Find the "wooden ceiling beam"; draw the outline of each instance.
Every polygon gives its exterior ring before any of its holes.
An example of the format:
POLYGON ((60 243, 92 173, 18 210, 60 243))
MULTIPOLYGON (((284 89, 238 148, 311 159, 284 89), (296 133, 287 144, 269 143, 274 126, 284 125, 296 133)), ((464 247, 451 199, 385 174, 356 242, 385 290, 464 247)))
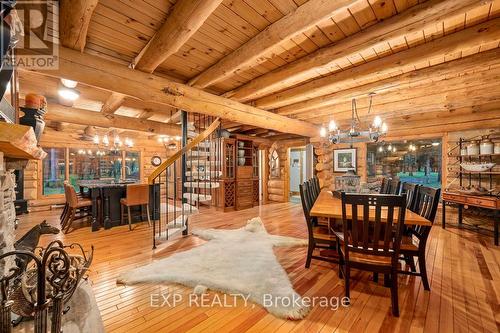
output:
POLYGON ((378 81, 381 76, 395 76, 402 72, 409 71, 424 60, 441 59, 445 56, 461 51, 465 52, 481 45, 500 41, 500 19, 494 19, 461 31, 409 49, 366 63, 362 65, 311 81, 293 88, 288 89, 278 93, 264 97, 255 101, 255 106, 260 108, 269 109, 281 107, 299 102, 308 99, 329 94, 346 89, 347 87, 358 86, 357 82, 362 81, 367 83, 378 81))
POLYGON ((170 56, 178 51, 186 42, 201 26, 214 10, 218 7, 222 0, 178 0, 175 4, 173 9, 162 26, 152 38, 141 57, 136 63, 136 69, 146 72, 151 73, 170 56))
POLYGON ((269 130, 267 129, 259 128, 255 128, 253 129, 247 130, 243 132, 243 134, 250 135, 262 135, 266 133, 268 133, 269 130))
MULTIPOLYGON (((313 135, 319 130, 317 126, 307 122, 292 119, 208 93, 198 89, 170 81, 164 78, 134 70, 105 59, 87 54, 83 54, 67 48, 61 47, 59 51, 59 68, 49 70, 26 68, 26 70, 36 71, 45 75, 56 77, 63 77, 80 82, 84 84, 115 92, 146 101, 169 105, 184 110, 227 119, 245 124, 306 136, 313 135)), ((33 50, 32 54, 42 54, 43 50, 33 50)), ((18 69, 23 70, 22 65, 18 69)))
POLYGON ((60 0, 59 5, 59 22, 60 26, 59 31, 60 36, 60 41, 63 46, 83 52, 86 44, 86 40, 88 29, 93 12, 99 0, 60 0))
POLYGON ((291 38, 311 28, 320 22, 327 19, 332 16, 335 12, 345 8, 354 2, 353 0, 339 0, 335 1, 327 0, 310 0, 297 8, 292 12, 272 24, 234 51, 194 78, 189 81, 189 85, 204 88, 214 84, 231 75, 237 71, 244 69, 264 54, 283 41, 291 38))
MULTIPOLYGON (((450 121, 461 121, 476 120, 481 118, 488 119, 495 115, 495 114, 500 107, 500 100, 495 100, 491 101, 485 100, 481 100, 467 105, 451 108, 443 108, 425 112, 427 110, 421 110, 424 112, 417 112, 407 115, 396 115, 385 120, 389 128, 388 134, 392 135, 393 131, 405 128, 419 127, 426 124, 438 124, 442 122, 446 119, 450 119, 450 121)), ((370 119, 365 118, 361 120, 361 127, 366 127, 370 126, 370 119)), ((350 126, 350 121, 343 121, 338 123, 342 128, 350 126)))
MULTIPOLYGON (((131 68, 151 73, 163 62, 171 55, 177 52, 185 43, 199 28, 216 8, 222 0, 178 0, 174 6, 166 21, 142 50, 130 65, 131 68)), ((113 92, 103 105, 102 111, 106 114, 112 114, 118 110, 125 100, 125 95, 113 92)))
POLYGON ((140 113, 138 117, 139 119, 143 119, 146 120, 153 116, 156 113, 149 109, 144 109, 143 112, 140 113))
MULTIPOLYGON (((432 83, 418 88, 412 87, 403 87, 399 90, 391 93, 375 95, 371 98, 373 102, 372 109, 373 114, 377 114, 380 112, 390 112, 388 105, 392 105, 397 104, 407 108, 407 112, 419 106, 415 99, 428 100, 430 96, 444 96, 445 94, 452 95, 457 93, 474 92, 482 93, 487 87, 491 89, 483 93, 500 95, 500 88, 497 88, 496 83, 500 76, 500 66, 494 70, 488 71, 482 71, 475 73, 470 73, 459 76, 438 81, 432 83)), ((348 101, 322 107, 315 109, 314 112, 306 112, 296 115, 296 119, 310 119, 327 115, 335 117, 343 114, 349 118, 351 113, 351 100, 348 101)), ((369 105, 370 98, 366 95, 356 99, 358 112, 361 116, 366 111, 369 105)))
POLYGON ((430 0, 406 10, 400 14, 378 23, 360 32, 335 43, 331 46, 321 48, 308 55, 254 79, 240 87, 223 95, 242 102, 258 98, 318 76, 318 69, 328 69, 336 67, 336 62, 352 55, 357 55, 362 51, 368 48, 376 48, 377 44, 387 44, 390 39, 403 38, 406 34, 424 29, 430 26, 434 27, 436 23, 457 14, 462 14, 475 7, 491 1, 473 0, 464 0, 460 1, 452 0, 430 0))
POLYGON ((167 122, 169 123, 173 123, 175 124, 180 122, 181 120, 182 110, 177 110, 168 120, 167 122))
POLYGON ((101 112, 104 114, 114 114, 122 105, 125 99, 126 95, 114 92, 112 92, 108 98, 104 103, 101 108, 101 112))
POLYGON ((344 102, 349 102, 353 98, 367 97, 369 93, 373 92, 379 94, 388 94, 408 89, 418 89, 419 87, 432 85, 436 82, 444 80, 448 80, 454 77, 466 75, 475 72, 490 70, 500 65, 500 49, 498 48, 492 50, 483 52, 467 57, 406 73, 379 81, 351 88, 327 95, 318 97, 277 109, 276 112, 283 115, 291 115, 303 113, 320 108, 329 106, 334 107, 334 105, 344 102))
POLYGON ((111 127, 137 131, 166 135, 179 135, 181 131, 179 126, 170 124, 135 118, 103 113, 70 107, 66 107, 58 104, 49 104, 47 113, 45 117, 47 120, 100 127, 107 128, 111 127))
MULTIPOLYGON (((429 112, 441 110, 452 110, 460 107, 469 106, 479 103, 498 101, 500 100, 500 94, 495 89, 495 83, 483 87, 479 86, 474 89, 466 89, 449 92, 431 94, 407 100, 397 101, 380 105, 375 105, 369 117, 377 115, 381 116, 384 120, 399 116, 410 115, 417 113, 429 112)), ((351 110, 347 109, 333 113, 330 108, 329 113, 324 113, 308 119, 316 123, 325 123, 332 119, 339 123, 343 122, 348 123, 351 117, 351 110)), ((358 109, 359 116, 363 121, 368 116, 366 108, 358 109)))

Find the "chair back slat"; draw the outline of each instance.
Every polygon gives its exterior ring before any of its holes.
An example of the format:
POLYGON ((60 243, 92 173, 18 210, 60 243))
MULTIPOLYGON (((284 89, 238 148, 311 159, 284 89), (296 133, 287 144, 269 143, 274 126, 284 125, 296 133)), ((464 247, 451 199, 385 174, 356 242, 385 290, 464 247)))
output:
POLYGON ((406 207, 406 195, 360 194, 347 194, 342 191, 342 205, 344 237, 344 248, 347 260, 349 251, 380 256, 394 257, 394 253, 399 252, 399 246, 401 239, 401 234, 403 229, 406 207), (347 205, 351 205, 351 210, 352 216, 351 220, 347 220, 347 205), (373 213, 372 208, 374 208, 375 214, 375 221, 370 221, 370 213, 373 213), (359 218, 358 207, 362 207, 363 215, 362 219, 359 218), (394 226, 396 227, 396 232, 393 234, 394 226), (395 214, 397 208, 397 214, 395 214))
MULTIPOLYGON (((441 190, 428 187, 421 186, 418 190, 415 207, 415 212, 426 219, 433 223, 435 218, 439 201, 441 190)), ((419 248, 425 249, 426 243, 431 230, 431 226, 425 226, 415 225, 412 229, 412 234, 416 236, 419 240, 419 248)))
POLYGON ((383 242, 384 247, 384 251, 389 251, 389 250, 392 246, 392 240, 394 213, 394 205, 393 207, 392 205, 387 207, 387 214, 386 223, 384 226, 384 244, 383 242))
POLYGON ((378 251, 379 247, 381 230, 381 224, 382 226, 381 219, 381 206, 376 206, 375 209, 375 222, 373 236, 373 247, 375 251, 378 251))
POLYGON ((307 226, 309 239, 313 239, 313 229, 312 220, 310 216, 310 210, 312 207, 309 203, 308 195, 309 197, 308 191, 309 191, 305 183, 299 185, 299 188, 301 200, 303 211, 307 226))
POLYGON ((363 247, 367 248, 369 245, 369 237, 370 233, 369 231, 370 227, 369 218, 369 213, 370 207, 367 205, 363 205, 363 231, 362 235, 363 237, 363 247))
POLYGON ((391 179, 389 178, 383 177, 382 180, 381 187, 379 193, 382 194, 389 194, 389 186, 391 179))
POLYGON ((311 209, 316 199, 315 195, 314 197, 314 192, 313 185, 311 180, 309 180, 305 182, 304 183, 307 189, 306 194, 307 192, 307 197, 309 204, 309 205, 311 209))
POLYGON ((401 182, 398 180, 397 180, 394 179, 389 181, 388 192, 387 194, 392 194, 397 195, 401 194, 401 182))
POLYGON ((352 217, 351 228, 352 232, 351 233, 351 237, 354 246, 357 247, 358 245, 358 229, 359 225, 358 214, 358 209, 357 204, 353 203, 351 206, 351 213, 352 217))
POLYGON ((423 217, 427 219, 433 223, 435 218, 439 201, 441 190, 423 186, 419 188, 416 208, 416 212, 423 217))
POLYGON ((410 210, 415 212, 417 207, 416 208, 417 205, 418 193, 420 186, 419 184, 408 183, 404 182, 402 186, 402 193, 405 193, 407 198, 407 209, 411 209, 410 210))

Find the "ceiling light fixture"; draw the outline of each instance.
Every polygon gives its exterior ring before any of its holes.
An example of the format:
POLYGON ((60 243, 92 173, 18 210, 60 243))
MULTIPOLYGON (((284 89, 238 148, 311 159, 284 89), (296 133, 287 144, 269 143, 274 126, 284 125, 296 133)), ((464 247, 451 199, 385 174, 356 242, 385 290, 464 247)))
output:
POLYGON ((61 78, 61 82, 66 88, 75 89, 79 82, 71 80, 67 79, 61 78))
POLYGON ((60 87, 58 91, 59 96, 63 99, 69 101, 73 101, 77 100, 80 96, 80 93, 75 89, 64 87, 60 87))
MULTIPOLYGON (((328 134, 328 139, 332 144, 344 143, 365 142, 377 142, 382 137, 386 135, 388 128, 387 124, 378 116, 375 117, 371 126, 366 130, 360 130, 361 124, 357 111, 356 100, 352 98, 351 123, 350 128, 343 130, 339 129, 335 121, 331 120, 328 125, 328 130, 323 126, 320 130, 320 136, 325 138, 328 134)), ((374 94, 370 93, 370 100, 368 110, 368 114, 370 113, 372 105, 372 98, 374 94)))

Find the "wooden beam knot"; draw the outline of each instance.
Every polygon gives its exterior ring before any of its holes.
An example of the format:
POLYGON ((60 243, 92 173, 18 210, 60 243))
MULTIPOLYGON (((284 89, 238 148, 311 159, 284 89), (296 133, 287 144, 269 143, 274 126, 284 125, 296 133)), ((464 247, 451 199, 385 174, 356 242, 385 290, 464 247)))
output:
POLYGON ((183 93, 178 90, 178 89, 170 87, 166 87, 161 90, 166 94, 176 96, 183 96, 183 93))

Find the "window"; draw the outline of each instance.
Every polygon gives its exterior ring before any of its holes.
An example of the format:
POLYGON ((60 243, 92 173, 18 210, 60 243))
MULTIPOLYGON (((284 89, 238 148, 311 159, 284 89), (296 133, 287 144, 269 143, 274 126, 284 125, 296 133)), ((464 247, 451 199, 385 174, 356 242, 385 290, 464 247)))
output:
POLYGON ((47 151, 48 155, 43 161, 43 195, 60 194, 64 193, 63 183, 66 178, 66 168, 68 171, 70 185, 76 186, 79 180, 96 180, 119 181, 124 178, 129 179, 140 180, 140 152, 136 151, 115 151, 98 149, 80 148, 43 148, 47 151), (68 164, 67 166, 65 158, 68 153, 68 164), (125 164, 122 162, 125 157, 125 164))
POLYGON ((367 151, 367 170, 368 182, 374 181, 382 176, 395 178, 403 182, 416 183, 431 187, 437 188, 441 187, 441 167, 442 163, 441 158, 441 139, 425 140, 389 142, 374 144, 368 144, 367 151))
POLYGON ((42 169, 43 178, 42 187, 42 191, 43 195, 62 194, 64 193, 64 183, 66 170, 65 159, 65 148, 49 148, 45 149, 47 153, 47 157, 43 160, 42 169))
POLYGON ((85 149, 71 148, 69 151, 69 172, 70 182, 74 187, 78 180, 92 180, 96 179, 107 180, 112 180, 119 181, 122 177, 122 152, 118 151, 101 150, 93 149, 85 149))

